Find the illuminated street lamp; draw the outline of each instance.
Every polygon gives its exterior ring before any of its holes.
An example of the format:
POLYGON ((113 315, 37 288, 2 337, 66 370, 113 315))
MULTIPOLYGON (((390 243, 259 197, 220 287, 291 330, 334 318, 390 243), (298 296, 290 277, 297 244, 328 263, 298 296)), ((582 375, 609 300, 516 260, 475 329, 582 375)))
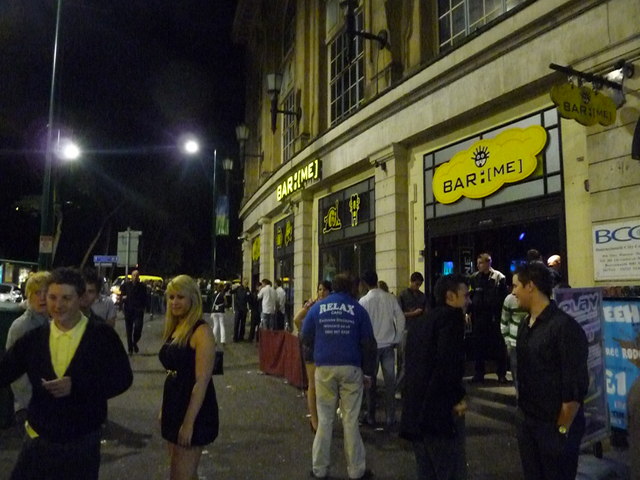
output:
MULTIPOLYGON (((217 150, 213 149, 213 166, 212 189, 212 228, 211 232, 212 250, 212 270, 213 280, 216 276, 216 213, 217 195, 216 182, 217 160, 217 150)), ((192 156, 198 154, 201 149, 199 141, 193 137, 187 137, 181 142, 180 149, 186 154, 192 156)))

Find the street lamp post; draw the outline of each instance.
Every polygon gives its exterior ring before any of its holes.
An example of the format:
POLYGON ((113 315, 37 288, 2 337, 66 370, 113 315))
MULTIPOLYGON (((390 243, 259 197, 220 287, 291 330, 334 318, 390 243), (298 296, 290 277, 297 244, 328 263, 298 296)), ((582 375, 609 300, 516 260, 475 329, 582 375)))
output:
POLYGON ((53 122, 54 112, 55 87, 59 30, 60 20, 62 5, 62 0, 57 0, 56 18, 54 42, 51 83, 49 105, 47 137, 41 208, 41 224, 39 242, 39 249, 38 266, 39 270, 46 270, 51 269, 53 248, 53 191, 51 187, 52 161, 53 122))

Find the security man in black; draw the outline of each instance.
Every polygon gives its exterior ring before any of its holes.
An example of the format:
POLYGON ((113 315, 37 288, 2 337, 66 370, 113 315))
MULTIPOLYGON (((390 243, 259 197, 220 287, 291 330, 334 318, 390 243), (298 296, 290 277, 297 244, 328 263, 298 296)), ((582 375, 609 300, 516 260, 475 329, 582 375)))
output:
POLYGON ((585 430, 585 420, 583 405, 589 382, 587 365, 588 343, 585 333, 576 320, 561 310, 550 300, 552 280, 549 270, 542 263, 532 263, 518 268, 513 277, 513 292, 522 308, 530 313, 519 326, 516 349, 518 364, 518 442, 525 480, 574 480, 576 476, 580 443, 585 430))

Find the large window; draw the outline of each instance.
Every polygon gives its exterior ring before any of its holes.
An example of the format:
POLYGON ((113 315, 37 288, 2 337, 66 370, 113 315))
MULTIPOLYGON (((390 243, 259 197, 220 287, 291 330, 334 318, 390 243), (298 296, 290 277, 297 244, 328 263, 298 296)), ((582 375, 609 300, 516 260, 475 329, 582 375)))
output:
POLYGON ((440 50, 445 51, 457 45, 468 35, 472 33, 477 29, 497 18, 527 0, 438 0, 439 32, 440 50))
MULTIPOLYGON (((294 148, 296 133, 297 117, 294 115, 283 115, 282 118, 283 124, 282 133, 283 163, 289 161, 295 153, 294 148)), ((284 99, 282 107, 285 111, 291 112, 296 111, 295 90, 292 90, 284 99)))
MULTIPOLYGON (((363 39, 357 36, 351 40, 347 37, 345 26, 329 45, 330 59, 330 111, 331 125, 334 125, 358 109, 364 98, 364 66, 363 39)), ((361 8, 356 11, 355 22, 355 27, 357 31, 363 30, 363 14, 361 8)))

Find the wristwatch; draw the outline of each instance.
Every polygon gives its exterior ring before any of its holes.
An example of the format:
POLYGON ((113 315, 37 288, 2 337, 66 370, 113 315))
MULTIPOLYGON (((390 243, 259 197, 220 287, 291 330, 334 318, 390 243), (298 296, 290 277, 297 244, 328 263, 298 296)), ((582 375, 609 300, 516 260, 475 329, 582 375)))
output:
POLYGON ((562 435, 567 435, 568 431, 567 427, 563 425, 559 425, 558 428, 558 432, 562 435))

